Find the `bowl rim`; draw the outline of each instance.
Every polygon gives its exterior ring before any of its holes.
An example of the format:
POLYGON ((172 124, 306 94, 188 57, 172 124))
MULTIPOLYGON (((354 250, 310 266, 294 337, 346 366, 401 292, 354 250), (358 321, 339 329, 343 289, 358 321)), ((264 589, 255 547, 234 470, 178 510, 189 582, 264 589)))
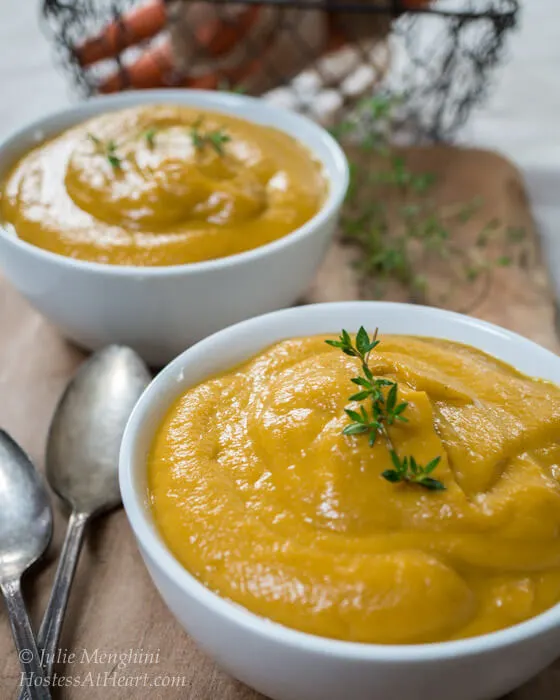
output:
MULTIPOLYGON (((314 143, 322 143, 329 151, 334 163, 333 172, 328 172, 326 164, 311 144, 304 144, 315 158, 322 164, 329 188, 326 199, 315 215, 295 230, 278 239, 249 250, 224 257, 197 262, 163 266, 116 265, 72 258, 46 250, 21 239, 0 221, 0 236, 9 243, 41 259, 81 270, 125 277, 139 275, 153 277, 171 276, 187 272, 198 273, 223 269, 258 259, 295 243, 323 226, 337 211, 342 205, 350 182, 350 171, 346 156, 341 146, 327 130, 306 116, 274 105, 261 98, 219 91, 169 88, 168 89, 132 90, 113 95, 100 95, 89 98, 79 103, 53 112, 29 122, 8 134, 0 143, 0 160, 6 151, 33 133, 57 121, 75 117, 70 128, 105 112, 130 107, 158 103, 177 104, 202 108, 227 114, 228 110, 243 106, 259 111, 279 113, 283 121, 300 124, 313 133, 314 143)), ((252 117, 238 117, 250 122, 252 117)), ((52 130, 53 136, 57 133, 56 128, 52 130)), ((301 143, 297 136, 291 136, 301 143)), ((284 131, 278 124, 277 129, 284 131)))
POLYGON ((165 544, 146 508, 146 494, 135 484, 135 444, 153 407, 170 404, 164 398, 169 386, 176 385, 178 393, 190 385, 183 380, 183 372, 189 365, 190 359, 218 341, 225 343, 232 331, 249 335, 255 326, 270 319, 311 314, 320 308, 326 312, 356 305, 425 314, 426 318, 440 317, 455 323, 478 329, 507 343, 515 343, 524 350, 560 363, 560 357, 527 338, 491 323, 455 312, 437 308, 396 302, 360 301, 350 301, 307 305, 275 311, 234 324, 203 339, 180 354, 159 373, 143 393, 133 410, 125 429, 119 457, 119 481, 124 509, 140 548, 147 553, 148 557, 184 594, 189 595, 214 613, 266 640, 290 646, 298 650, 355 661, 418 662, 472 656, 510 646, 536 637, 560 625, 560 603, 525 621, 497 631, 459 640, 419 644, 390 645, 345 641, 323 637, 294 629, 261 616, 213 592, 191 574, 175 557, 165 544))

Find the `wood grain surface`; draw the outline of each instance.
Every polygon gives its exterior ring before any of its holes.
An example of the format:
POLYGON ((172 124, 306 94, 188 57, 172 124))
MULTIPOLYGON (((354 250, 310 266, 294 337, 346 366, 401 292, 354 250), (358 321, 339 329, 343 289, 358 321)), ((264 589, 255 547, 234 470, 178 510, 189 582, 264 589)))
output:
MULTIPOLYGON (((81 558, 61 642, 60 657, 76 654, 71 663, 60 663, 55 667, 61 687, 53 689, 53 697, 71 700, 119 700, 132 697, 168 700, 256 700, 263 697, 222 673, 177 625, 152 585, 142 563, 123 512, 119 511, 92 526, 81 558)), ((530 265, 523 269, 512 267, 497 269, 486 292, 474 305, 471 313, 518 331, 556 351, 559 346, 554 328, 555 308, 537 244, 520 176, 506 160, 486 152, 432 149, 413 151, 411 157, 441 174, 443 183, 438 195, 444 201, 483 192, 486 203, 482 217, 490 214, 527 226, 533 251, 530 265)), ((42 471, 46 434, 54 406, 71 374, 83 359, 83 354, 60 338, 57 332, 0 279, 0 422, 25 448, 42 471)), ((358 298, 368 292, 358 281, 350 263, 355 259, 355 250, 337 243, 330 253, 306 301, 326 301, 358 298)), ((46 561, 25 577, 25 594, 36 626, 45 607, 64 530, 66 517, 52 498, 56 513, 55 536, 46 561)), ((0 607, 0 698, 15 698, 21 677, 4 608, 0 607)), ((560 695, 560 663, 511 695, 511 700, 556 700, 560 695)), ((402 291, 391 290, 391 298, 404 298, 402 291)), ((471 240, 467 231, 464 236, 465 246, 471 240)), ((481 221, 469 223, 474 229, 481 221)))

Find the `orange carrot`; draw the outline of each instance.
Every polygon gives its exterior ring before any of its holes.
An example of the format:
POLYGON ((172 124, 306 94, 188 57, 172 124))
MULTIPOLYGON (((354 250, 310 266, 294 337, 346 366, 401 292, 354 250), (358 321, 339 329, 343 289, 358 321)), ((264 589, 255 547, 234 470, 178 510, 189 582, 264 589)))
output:
POLYGON ((197 30, 196 35, 197 41, 209 53, 214 56, 220 56, 231 50, 240 42, 244 40, 246 36, 254 25, 261 11, 261 6, 251 6, 246 9, 237 17, 226 22, 220 18, 216 18, 208 22, 197 30))
POLYGON ((100 93, 111 93, 130 88, 142 89, 153 88, 170 84, 170 80, 173 73, 174 65, 172 53, 169 42, 155 47, 149 47, 137 60, 126 66, 124 70, 116 71, 97 86, 100 93))
POLYGON ((97 36, 87 41, 76 49, 76 56, 81 65, 85 67, 101 60, 115 57, 126 48, 158 34, 165 26, 167 21, 164 0, 156 0, 151 3, 125 13, 120 21, 112 22, 97 36))

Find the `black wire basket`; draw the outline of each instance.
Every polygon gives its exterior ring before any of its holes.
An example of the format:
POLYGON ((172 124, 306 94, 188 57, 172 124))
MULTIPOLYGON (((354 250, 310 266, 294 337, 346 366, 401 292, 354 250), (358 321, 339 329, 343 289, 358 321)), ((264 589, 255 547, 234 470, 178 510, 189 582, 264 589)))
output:
POLYGON ((508 34, 517 24, 519 0, 362 0, 357 2, 321 0, 216 0, 207 3, 190 0, 44 0, 43 13, 48 33, 53 37, 59 61, 82 96, 138 88, 177 87, 237 90, 264 96, 282 106, 303 112, 328 125, 338 123, 364 99, 380 93, 399 96, 398 122, 412 128, 416 137, 437 141, 450 140, 474 107, 486 96, 492 71, 501 59, 508 34))

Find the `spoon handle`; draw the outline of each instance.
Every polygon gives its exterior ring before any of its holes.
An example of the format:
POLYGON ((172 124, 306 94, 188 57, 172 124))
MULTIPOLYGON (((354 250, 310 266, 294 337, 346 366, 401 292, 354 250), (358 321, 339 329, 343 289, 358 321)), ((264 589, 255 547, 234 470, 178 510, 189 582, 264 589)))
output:
POLYGON ((42 668, 40 654, 32 629, 21 592, 19 579, 2 583, 0 587, 5 600, 13 635, 18 652, 18 656, 22 670, 21 683, 24 688, 23 694, 28 693, 28 697, 32 700, 50 700, 51 696, 42 668))
MULTIPOLYGON (((83 541, 86 527, 89 518, 88 514, 73 511, 68 522, 65 538, 49 600, 42 621, 37 638, 37 645, 42 651, 43 666, 45 677, 51 677, 57 653, 59 640, 70 591, 83 541)), ((25 688, 20 693, 19 700, 24 700, 29 697, 25 688)))

